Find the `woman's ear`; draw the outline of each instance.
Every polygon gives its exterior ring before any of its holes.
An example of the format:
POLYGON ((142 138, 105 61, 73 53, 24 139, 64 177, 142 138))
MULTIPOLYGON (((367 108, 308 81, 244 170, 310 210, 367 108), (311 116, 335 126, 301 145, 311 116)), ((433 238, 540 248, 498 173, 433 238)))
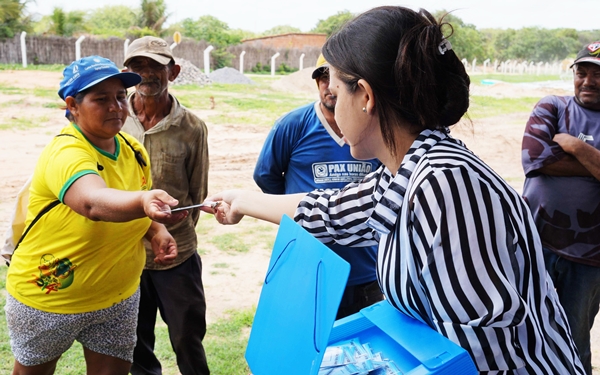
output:
POLYGON ((375 107, 375 103, 373 91, 370 85, 367 81, 363 79, 359 79, 357 83, 360 92, 362 96, 361 100, 364 102, 363 107, 367 114, 373 114, 375 107))
POLYGON ((73 116, 77 116, 78 114, 78 106, 76 101, 74 97, 70 96, 68 96, 65 98, 66 108, 73 116))

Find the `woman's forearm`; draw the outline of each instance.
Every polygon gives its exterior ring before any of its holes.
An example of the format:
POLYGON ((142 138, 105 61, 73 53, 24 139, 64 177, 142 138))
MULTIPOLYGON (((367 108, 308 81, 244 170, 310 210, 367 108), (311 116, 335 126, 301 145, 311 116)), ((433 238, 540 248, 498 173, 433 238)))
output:
POLYGON ((279 224, 283 215, 285 214, 293 218, 297 207, 299 203, 306 194, 304 193, 299 194, 277 195, 265 194, 257 192, 247 191, 235 202, 240 205, 240 210, 246 215, 259 219, 279 224))
POLYGON ((246 190, 228 190, 207 198, 207 201, 221 202, 219 206, 215 208, 203 208, 204 211, 214 213, 217 220, 223 224, 237 224, 245 215, 277 224, 279 224, 284 213, 292 218, 300 201, 306 195, 305 193, 281 195, 272 195, 259 192, 246 190))

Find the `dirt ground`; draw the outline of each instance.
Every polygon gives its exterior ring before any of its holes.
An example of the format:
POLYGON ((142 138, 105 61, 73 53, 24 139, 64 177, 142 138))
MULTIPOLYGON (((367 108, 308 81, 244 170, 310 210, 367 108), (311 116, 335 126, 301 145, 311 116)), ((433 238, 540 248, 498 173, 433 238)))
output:
MULTIPOLYGON (((0 233, 6 228, 17 192, 33 169, 38 156, 44 146, 66 123, 61 110, 41 106, 37 99, 29 96, 0 94, 0 199, 0 233), (5 128, 1 124, 16 123, 25 113, 40 122, 40 127, 5 128)), ((260 290, 270 255, 270 249, 254 248, 241 254, 231 254, 220 252, 209 252, 202 255, 204 281, 207 299, 209 323, 214 322, 228 310, 251 307, 257 304, 260 290)), ((252 179, 252 173, 258 153, 269 129, 265 127, 242 125, 216 125, 206 122, 209 128, 210 168, 209 194, 230 188, 257 189, 252 179)), ((529 113, 514 113, 461 124, 454 128, 451 134, 461 139, 477 154, 490 165, 518 191, 522 189, 523 175, 520 160, 520 146, 524 125, 529 113)), ((60 73, 35 71, 0 71, 0 85, 7 87, 56 89, 61 77, 60 73)), ((563 89, 536 88, 507 84, 497 84, 487 87, 473 87, 472 94, 500 97, 541 97, 550 94, 573 94, 563 89)), ((593 364, 600 368, 600 323, 593 328, 593 364)), ((262 230, 275 235, 277 229, 275 225, 260 223, 262 230)), ((236 231, 234 227, 219 227, 207 235, 236 231)), ((202 118, 207 118, 207 111, 195 111, 202 118)), ((244 218, 243 225, 257 225, 252 221, 244 218)), ((282 83, 276 88, 281 89, 290 86, 282 83)), ((304 87, 314 88, 311 82, 304 87)), ((208 240, 201 235, 200 242, 208 240)))

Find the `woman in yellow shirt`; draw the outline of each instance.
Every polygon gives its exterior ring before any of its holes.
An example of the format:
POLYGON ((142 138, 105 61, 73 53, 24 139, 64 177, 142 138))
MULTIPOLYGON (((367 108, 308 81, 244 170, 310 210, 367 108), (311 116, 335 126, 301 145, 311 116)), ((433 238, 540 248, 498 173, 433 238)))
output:
POLYGON ((52 374, 60 357, 77 340, 83 344, 88 373, 128 374, 136 338, 137 311, 139 302, 139 278, 145 262, 144 237, 153 245, 157 263, 168 264, 177 256, 176 243, 163 224, 181 221, 188 213, 170 214, 166 207, 177 205, 177 201, 162 190, 152 190, 149 161, 146 149, 132 137, 120 132, 128 113, 125 89, 140 83, 141 77, 134 73, 122 73, 110 60, 97 56, 90 56, 74 62, 65 69, 58 94, 66 102, 66 117, 72 122, 44 148, 35 169, 31 184, 25 233, 13 255, 7 278, 6 316, 15 362, 13 374, 52 374))

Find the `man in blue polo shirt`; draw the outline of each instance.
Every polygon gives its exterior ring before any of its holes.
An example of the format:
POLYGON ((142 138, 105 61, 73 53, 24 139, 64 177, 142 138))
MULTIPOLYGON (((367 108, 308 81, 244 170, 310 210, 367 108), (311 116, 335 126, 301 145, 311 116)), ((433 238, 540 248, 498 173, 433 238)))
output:
MULTIPOLYGON (((336 99, 329 90, 329 71, 327 63, 321 54, 311 78, 316 80, 321 100, 296 109, 286 114, 277 120, 265 141, 254 171, 254 180, 264 193, 273 194, 286 194, 308 192, 317 189, 339 189, 351 182, 361 180, 364 176, 377 168, 380 163, 376 160, 358 161, 351 156, 350 147, 346 145, 334 118, 334 111, 336 99)), ((337 319, 353 314, 363 308, 383 299, 376 277, 376 267, 377 247, 346 247, 330 243, 330 248, 351 265, 351 272, 337 315, 337 319)))

